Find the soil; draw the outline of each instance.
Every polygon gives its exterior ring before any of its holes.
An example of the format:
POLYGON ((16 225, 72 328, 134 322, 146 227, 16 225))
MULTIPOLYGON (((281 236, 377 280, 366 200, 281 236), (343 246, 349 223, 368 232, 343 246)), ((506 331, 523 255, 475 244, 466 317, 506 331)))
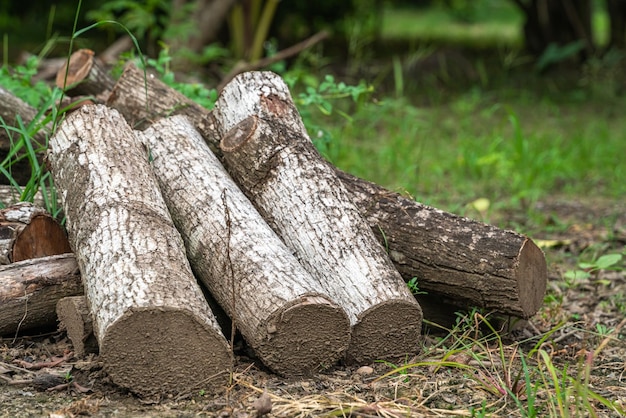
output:
MULTIPOLYGON (((519 225, 544 247, 549 267, 549 289, 543 308, 530 321, 508 321, 515 324, 506 332, 502 331, 503 345, 493 338, 487 342, 489 330, 475 327, 487 313, 471 312, 460 318, 460 324, 467 323, 470 327, 456 329, 454 338, 431 334, 424 336, 422 352, 406 362, 407 369, 387 363, 376 363, 359 368, 339 365, 307 378, 291 379, 281 378, 266 371, 241 342, 236 351, 236 367, 232 375, 232 384, 217 394, 196 393, 163 399, 140 399, 111 384, 95 353, 78 360, 70 354, 72 347, 63 331, 0 339, 0 417, 72 417, 76 416, 113 417, 261 416, 271 410, 267 416, 382 416, 474 416, 483 408, 492 416, 523 416, 519 408, 503 386, 518 394, 523 408, 527 409, 533 399, 541 417, 551 415, 547 408, 554 393, 543 390, 540 383, 536 394, 526 391, 524 376, 517 385, 509 372, 520 370, 519 355, 540 346, 559 371, 569 364, 568 375, 585 383, 597 394, 626 409, 626 271, 622 260, 621 269, 601 271, 581 279, 566 279, 565 272, 575 269, 577 261, 594 259, 603 254, 623 253, 626 248, 626 202, 613 200, 578 201, 554 199, 537 203, 532 222, 526 212, 497 214, 496 224, 519 225), (441 367, 443 360, 466 366, 441 367), (463 350, 456 350, 460 341, 470 341, 463 350)), ((591 396, 586 397, 599 416, 619 416, 591 396)), ((544 369, 544 374, 531 374, 534 384, 550 374, 544 369)), ((536 356, 526 356, 531 365, 537 365, 536 356)), ((570 405, 570 410, 575 416, 576 406, 570 405)))

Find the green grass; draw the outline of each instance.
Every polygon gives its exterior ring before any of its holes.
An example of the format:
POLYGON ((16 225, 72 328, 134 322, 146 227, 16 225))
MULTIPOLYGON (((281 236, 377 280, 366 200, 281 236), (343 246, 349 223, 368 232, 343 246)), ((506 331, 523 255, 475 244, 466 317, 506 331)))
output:
POLYGON ((449 209, 456 209, 478 198, 485 198, 498 205, 529 205, 538 199, 557 194, 573 197, 578 195, 616 197, 626 195, 626 163, 622 160, 626 152, 626 121, 613 110, 626 104, 626 100, 611 102, 584 101, 557 103, 548 98, 526 94, 502 99, 476 89, 460 95, 447 103, 431 107, 417 107, 404 100, 388 99, 362 105, 351 116, 351 121, 339 118, 327 120, 332 141, 324 150, 327 157, 340 168, 394 190, 405 192, 419 200, 449 209))

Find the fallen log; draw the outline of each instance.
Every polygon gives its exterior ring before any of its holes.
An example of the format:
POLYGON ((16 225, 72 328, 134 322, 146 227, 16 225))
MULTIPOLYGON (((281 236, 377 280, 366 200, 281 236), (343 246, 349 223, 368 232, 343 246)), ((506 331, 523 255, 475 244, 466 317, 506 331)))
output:
POLYGON ((64 297, 82 294, 83 289, 77 264, 72 254, 64 254, 22 261, 6 265, 0 266, 0 335, 6 335, 38 328, 52 328, 56 327, 55 307, 58 300, 64 297))
MULTIPOLYGON (((125 67, 123 73, 117 81, 107 101, 107 105, 119 111, 134 129, 144 130, 152 123, 162 118, 177 115, 184 115, 190 118, 203 137, 215 136, 214 122, 207 110, 170 87, 152 75, 141 70, 130 61, 125 67)), ((208 144, 214 153, 218 152, 218 140, 208 144)))
POLYGON ((136 133, 146 145, 163 195, 172 217, 186 244, 187 254, 195 273, 232 320, 250 346, 267 367, 282 375, 306 374, 317 370, 322 365, 332 365, 344 355, 350 336, 350 324, 345 312, 324 293, 323 288, 302 267, 237 187, 187 118, 181 115, 160 120, 145 131, 136 133))
MULTIPOLYGON (((455 215, 420 203, 370 182, 353 176, 336 169, 337 174, 374 232, 388 249, 394 264, 407 282, 417 276, 420 289, 435 298, 441 298, 462 309, 478 307, 524 318, 533 316, 542 304, 547 284, 547 267, 544 255, 531 239, 524 235, 455 215)), ((127 66, 108 104, 118 109, 131 121, 149 121, 171 112, 178 113, 182 112, 190 119, 219 158, 223 159, 219 144, 221 136, 216 129, 215 115, 186 98, 155 78, 147 78, 147 97, 144 88, 142 72, 131 66, 127 66)), ((424 309, 424 318, 438 318, 442 313, 424 309)))
POLYGON ((98 349, 98 344, 94 335, 91 314, 89 309, 87 299, 82 295, 77 296, 65 297, 59 300, 56 305, 56 312, 59 322, 59 329, 64 329, 72 343, 75 358, 81 358, 90 353, 97 353, 98 349))
MULTIPOLYGON (((0 118, 3 122, 3 126, 0 129, 0 163, 9 155, 11 149, 21 139, 18 115, 24 127, 28 128, 29 125, 37 121, 37 110, 19 98, 9 91, 0 86, 0 118)), ((31 176, 31 170, 29 162, 26 158, 21 158, 18 162, 16 159, 23 156, 23 152, 13 156, 11 167, 7 169, 11 174, 12 178, 19 184, 26 184, 31 176)), ((34 134, 32 139, 39 144, 45 144, 46 139, 45 132, 46 127, 38 130, 33 130, 34 134)), ((0 183, 5 184, 9 184, 9 180, 4 176, 0 176, 0 183)), ((35 143, 33 148, 37 148, 35 143)))
POLYGON ((460 308, 480 307, 523 318, 529 318, 537 312, 543 302, 547 284, 547 266, 544 254, 531 239, 524 235, 449 213, 420 204, 397 193, 391 192, 375 184, 364 181, 349 174, 337 171, 343 183, 380 240, 386 243, 390 257, 406 281, 416 276, 421 291, 426 291, 426 295, 417 295, 418 300, 439 298, 444 302, 460 308))
POLYGON ((113 87, 115 82, 109 74, 101 61, 95 57, 94 52, 88 49, 81 49, 74 52, 69 59, 58 71, 56 77, 56 86, 65 91, 68 96, 91 96, 95 97, 102 96, 106 97, 108 93, 113 87))
POLYGON ((294 253, 300 262, 347 312, 352 326, 352 336, 346 357, 350 362, 365 363, 377 360, 397 360, 414 354, 419 350, 422 316, 420 307, 367 224, 360 215, 333 169, 317 152, 306 134, 304 126, 294 104, 288 98, 288 89, 279 77, 270 73, 252 72, 237 76, 225 86, 214 111, 222 137, 221 148, 230 173, 270 225, 294 253))
POLYGON ((172 222, 147 159, 145 151, 119 113, 102 105, 83 107, 68 116, 50 141, 49 160, 56 187, 63 199, 69 237, 77 259, 94 323, 94 332, 98 342, 105 369, 115 383, 141 395, 180 394, 199 389, 217 389, 226 385, 233 355, 192 273, 185 255, 184 245, 172 222))
POLYGON ((72 252, 64 230, 58 222, 44 209, 27 202, 21 202, 0 210, 0 264, 8 264, 27 259, 42 257, 72 252))

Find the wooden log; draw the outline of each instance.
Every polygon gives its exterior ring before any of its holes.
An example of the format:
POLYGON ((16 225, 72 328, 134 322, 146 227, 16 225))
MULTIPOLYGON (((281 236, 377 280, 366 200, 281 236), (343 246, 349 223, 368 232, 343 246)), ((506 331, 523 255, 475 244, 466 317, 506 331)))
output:
MULTIPOLYGON (((14 94, 0 86, 0 117, 4 121, 4 125, 0 129, 0 161, 4 160, 15 143, 19 141, 21 137, 18 131, 18 116, 20 117, 24 126, 27 127, 37 118, 37 110, 14 95, 14 94)), ((24 158, 19 161, 13 163, 10 170, 11 176, 19 184, 26 184, 31 175, 30 163, 24 158)), ((45 132, 46 128, 42 128, 33 135, 33 139, 36 143, 45 144, 46 139, 45 132)), ((5 184, 10 184, 3 174, 0 178, 0 183, 5 184)), ((23 155, 21 153, 13 158, 23 155)))
POLYGON ((428 293, 417 297, 419 301, 428 298, 440 298, 445 302, 460 308, 480 307, 498 312, 523 318, 531 318, 542 306, 547 284, 547 266, 544 254, 531 239, 524 235, 432 208, 343 172, 337 171, 343 183, 380 240, 386 243, 390 257, 406 281, 417 276, 419 289, 428 293))
POLYGON ((94 52, 89 49, 81 49, 74 52, 69 59, 58 71, 56 77, 56 86, 65 91, 68 96, 106 96, 113 87, 115 82, 109 74, 101 61, 95 57, 94 52))
POLYGON ((395 360, 416 353, 419 349, 422 315, 419 305, 390 261, 368 225, 360 215, 333 169, 317 152, 308 137, 300 117, 289 95, 288 88, 279 77, 270 73, 255 72, 239 75, 224 88, 215 109, 218 128, 223 134, 221 147, 231 174, 259 211, 303 265, 347 312, 351 322, 352 334, 347 359, 352 362, 363 363, 375 360, 395 360))
POLYGON ((77 264, 73 255, 69 254, 64 254, 17 262, 12 264, 0 266, 0 335, 6 335, 38 328, 52 328, 56 327, 55 307, 58 300, 64 297, 82 294, 83 289, 77 264))
POLYGON ((65 297, 59 300, 56 305, 56 313, 60 324, 59 328, 65 330, 72 343, 74 350, 74 356, 78 358, 83 358, 86 354, 97 353, 98 349, 97 342, 93 332, 92 319, 87 300, 83 295, 77 296, 65 297))
POLYGON ((81 107, 67 117, 50 141, 49 160, 55 183, 63 200, 68 232, 80 269, 94 324, 94 330, 106 370, 114 382, 140 395, 177 394, 199 389, 216 389, 226 385, 233 355, 192 273, 185 255, 184 245, 172 222, 151 169, 144 149, 119 113, 102 105, 81 107))
MULTIPOLYGON (((140 70, 133 63, 129 62, 117 82, 106 104, 119 111, 134 128, 142 130, 147 128, 152 123, 165 117, 181 114, 189 117, 203 137, 215 135, 214 121, 206 109, 192 101, 182 94, 167 85, 152 75, 140 70)), ((213 152, 218 152, 218 142, 208 143, 213 152)))
POLYGON ((42 257, 72 252, 65 231, 57 221, 45 210, 28 202, 21 202, 0 210, 0 264, 7 264, 27 259, 42 257))
POLYGON ((282 375, 306 374, 333 364, 343 356, 349 343, 350 324, 346 313, 325 294, 321 285, 306 272, 237 187, 186 117, 180 115, 160 120, 142 134, 138 133, 148 148, 161 190, 175 223, 184 239, 191 264, 196 274, 233 321, 243 336, 266 366, 282 375))
MULTIPOLYGON (((528 236, 462 217, 428 206, 336 169, 337 174, 374 232, 393 255, 392 260, 406 282, 417 276, 420 289, 437 298, 445 299, 459 308, 478 307, 508 315, 528 318, 535 314, 541 305, 547 284, 547 266, 543 253, 528 236), (449 281, 451 273, 455 279, 449 281)), ((177 109, 187 109, 186 114, 219 158, 223 159, 219 144, 221 136, 218 131, 214 113, 200 107, 157 80, 151 78, 148 82, 148 97, 168 103, 177 103, 177 109)), ((115 88, 118 96, 112 104, 133 120, 148 120, 154 116, 145 110, 146 101, 136 102, 135 97, 143 94, 143 84, 132 84, 129 79, 142 80, 136 74, 136 68, 128 67, 120 80, 127 78, 123 88, 115 88)), ((439 317, 441 313, 428 309, 423 313, 426 319, 439 317)))

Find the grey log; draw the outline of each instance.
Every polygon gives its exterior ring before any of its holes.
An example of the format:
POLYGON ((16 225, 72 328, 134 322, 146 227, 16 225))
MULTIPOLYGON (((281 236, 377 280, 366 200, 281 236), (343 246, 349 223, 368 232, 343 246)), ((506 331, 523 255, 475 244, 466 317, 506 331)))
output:
POLYGON ((142 145, 118 112, 102 105, 82 107, 68 116, 50 141, 49 159, 56 186, 63 201, 69 236, 81 273, 94 324, 94 330, 106 370, 115 383, 143 396, 187 393, 197 389, 218 390, 227 384, 233 360, 229 347, 193 275, 185 255, 184 244, 173 224, 142 145))
POLYGON ((342 357, 348 345, 350 326, 346 313, 325 294, 322 287, 306 272, 237 187, 187 118, 181 115, 161 120, 142 133, 136 133, 145 142, 163 195, 174 220, 185 241, 188 256, 195 273, 234 322, 248 343, 267 367, 282 375, 306 374, 331 365, 342 357))
POLYGON ((286 85, 279 77, 271 73, 252 72, 238 75, 224 88, 214 111, 222 137, 221 147, 230 173, 267 221, 298 258, 300 262, 347 312, 352 326, 352 336, 347 355, 348 361, 362 363, 378 360, 396 360, 419 352, 422 313, 420 307, 369 227, 352 202, 348 193, 331 166, 318 154, 309 138, 286 85))

